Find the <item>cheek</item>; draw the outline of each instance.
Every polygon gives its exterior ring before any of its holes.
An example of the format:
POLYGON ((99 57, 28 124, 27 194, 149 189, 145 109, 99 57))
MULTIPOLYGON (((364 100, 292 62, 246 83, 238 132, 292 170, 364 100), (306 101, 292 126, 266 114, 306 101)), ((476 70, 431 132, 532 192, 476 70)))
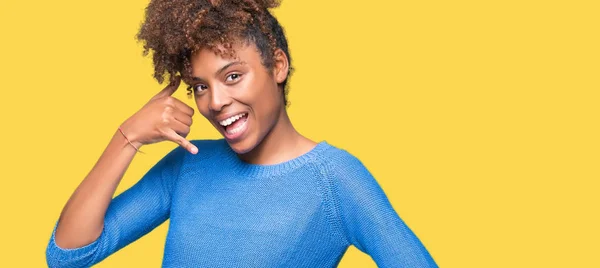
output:
POLYGON ((265 118, 269 119, 273 117, 276 112, 279 108, 279 97, 276 86, 274 87, 270 80, 264 80, 266 81, 261 81, 261 83, 255 86, 254 94, 253 92, 252 97, 251 104, 255 110, 260 111, 260 115, 265 118))
POLYGON ((207 118, 209 114, 208 105, 209 104, 204 101, 204 98, 198 98, 198 96, 196 96, 195 102, 198 110, 203 117, 207 118))
POLYGON ((258 116, 264 131, 269 131, 269 129, 273 128, 277 121, 277 119, 280 115, 280 110, 282 105, 282 101, 278 92, 276 84, 272 85, 268 79, 262 86, 261 89, 260 97, 257 101, 253 106, 258 116))
POLYGON ((266 106, 270 107, 274 107, 278 106, 279 96, 280 98, 280 93, 278 89, 277 84, 274 79, 266 74, 265 73, 261 80, 259 85, 257 86, 259 93, 260 97, 260 101, 266 106))

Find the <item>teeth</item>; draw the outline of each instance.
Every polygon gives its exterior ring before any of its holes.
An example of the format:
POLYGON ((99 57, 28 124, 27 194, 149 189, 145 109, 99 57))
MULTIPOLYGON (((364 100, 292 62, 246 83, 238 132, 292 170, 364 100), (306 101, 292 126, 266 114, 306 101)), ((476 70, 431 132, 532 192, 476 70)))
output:
POLYGON ((231 134, 235 134, 241 131, 245 124, 246 123, 241 123, 243 124, 239 126, 232 130, 228 130, 227 133, 231 134))
POLYGON ((227 126, 231 124, 237 120, 245 115, 245 113, 240 114, 236 115, 224 120, 219 122, 219 124, 223 126, 227 126))

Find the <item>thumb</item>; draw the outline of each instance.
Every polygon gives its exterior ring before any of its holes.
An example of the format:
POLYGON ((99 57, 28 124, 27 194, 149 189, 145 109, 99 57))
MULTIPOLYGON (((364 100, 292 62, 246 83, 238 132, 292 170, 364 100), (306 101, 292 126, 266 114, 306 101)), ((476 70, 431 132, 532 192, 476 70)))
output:
POLYGON ((154 96, 153 99, 160 98, 172 95, 178 88, 180 84, 181 78, 181 77, 177 75, 174 80, 173 82, 172 82, 154 96))

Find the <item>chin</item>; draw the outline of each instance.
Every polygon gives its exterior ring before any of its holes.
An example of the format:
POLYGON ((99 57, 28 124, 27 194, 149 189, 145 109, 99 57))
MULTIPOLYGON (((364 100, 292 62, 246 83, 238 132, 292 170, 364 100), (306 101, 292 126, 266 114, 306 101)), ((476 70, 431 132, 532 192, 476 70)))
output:
POLYGON ((229 145, 232 149, 234 151, 238 154, 243 154, 247 153, 251 151, 256 147, 257 143, 251 137, 247 137, 246 139, 233 143, 231 143, 227 141, 229 145))

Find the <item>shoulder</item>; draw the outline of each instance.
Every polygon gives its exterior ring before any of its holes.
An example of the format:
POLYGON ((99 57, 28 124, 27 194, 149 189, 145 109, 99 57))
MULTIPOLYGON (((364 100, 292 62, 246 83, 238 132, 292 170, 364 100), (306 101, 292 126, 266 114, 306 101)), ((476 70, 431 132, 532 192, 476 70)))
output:
POLYGON ((323 152, 321 160, 328 170, 335 175, 342 175, 350 173, 363 173, 368 171, 362 161, 354 154, 345 149, 329 144, 329 148, 323 152))
POLYGON ((195 140, 190 140, 191 143, 198 147, 200 153, 204 148, 205 151, 210 150, 208 151, 215 150, 220 150, 224 149, 224 145, 227 145, 225 140, 223 139, 193 139, 195 140))
POLYGON ((342 237, 347 241, 355 242, 351 231, 347 229, 348 222, 352 222, 354 215, 369 216, 377 216, 371 213, 373 208, 378 209, 373 204, 382 204, 381 201, 385 201, 386 196, 381 187, 371 173, 359 158, 348 150, 333 146, 324 152, 321 163, 321 169, 324 175, 325 195, 329 206, 328 210, 342 237))
POLYGON ((189 141, 195 145, 198 149, 198 153, 193 157, 197 158, 199 157, 204 158, 225 152, 229 145, 227 143, 224 139, 197 139, 189 141))
POLYGON ((170 165, 179 166, 185 165, 189 160, 189 158, 193 158, 194 160, 205 159, 217 154, 225 149, 226 143, 223 139, 219 140, 201 139, 194 140, 189 141, 196 146, 199 150, 196 155, 190 153, 188 150, 181 146, 177 146, 167 153, 160 161, 163 162, 170 163, 170 165))
POLYGON ((194 139, 189 141, 198 148, 198 152, 195 154, 190 153, 188 150, 181 146, 178 146, 169 153, 173 155, 171 158, 177 159, 183 163, 182 165, 185 166, 193 165, 201 162, 205 162, 208 160, 219 159, 214 156, 220 156, 230 152, 229 144, 223 139, 194 139))
POLYGON ((347 196, 358 200, 363 196, 367 196, 382 195, 382 190, 381 186, 372 173, 356 155, 344 149, 335 147, 326 152, 324 160, 325 165, 323 165, 333 190, 343 198, 342 196, 347 196))

